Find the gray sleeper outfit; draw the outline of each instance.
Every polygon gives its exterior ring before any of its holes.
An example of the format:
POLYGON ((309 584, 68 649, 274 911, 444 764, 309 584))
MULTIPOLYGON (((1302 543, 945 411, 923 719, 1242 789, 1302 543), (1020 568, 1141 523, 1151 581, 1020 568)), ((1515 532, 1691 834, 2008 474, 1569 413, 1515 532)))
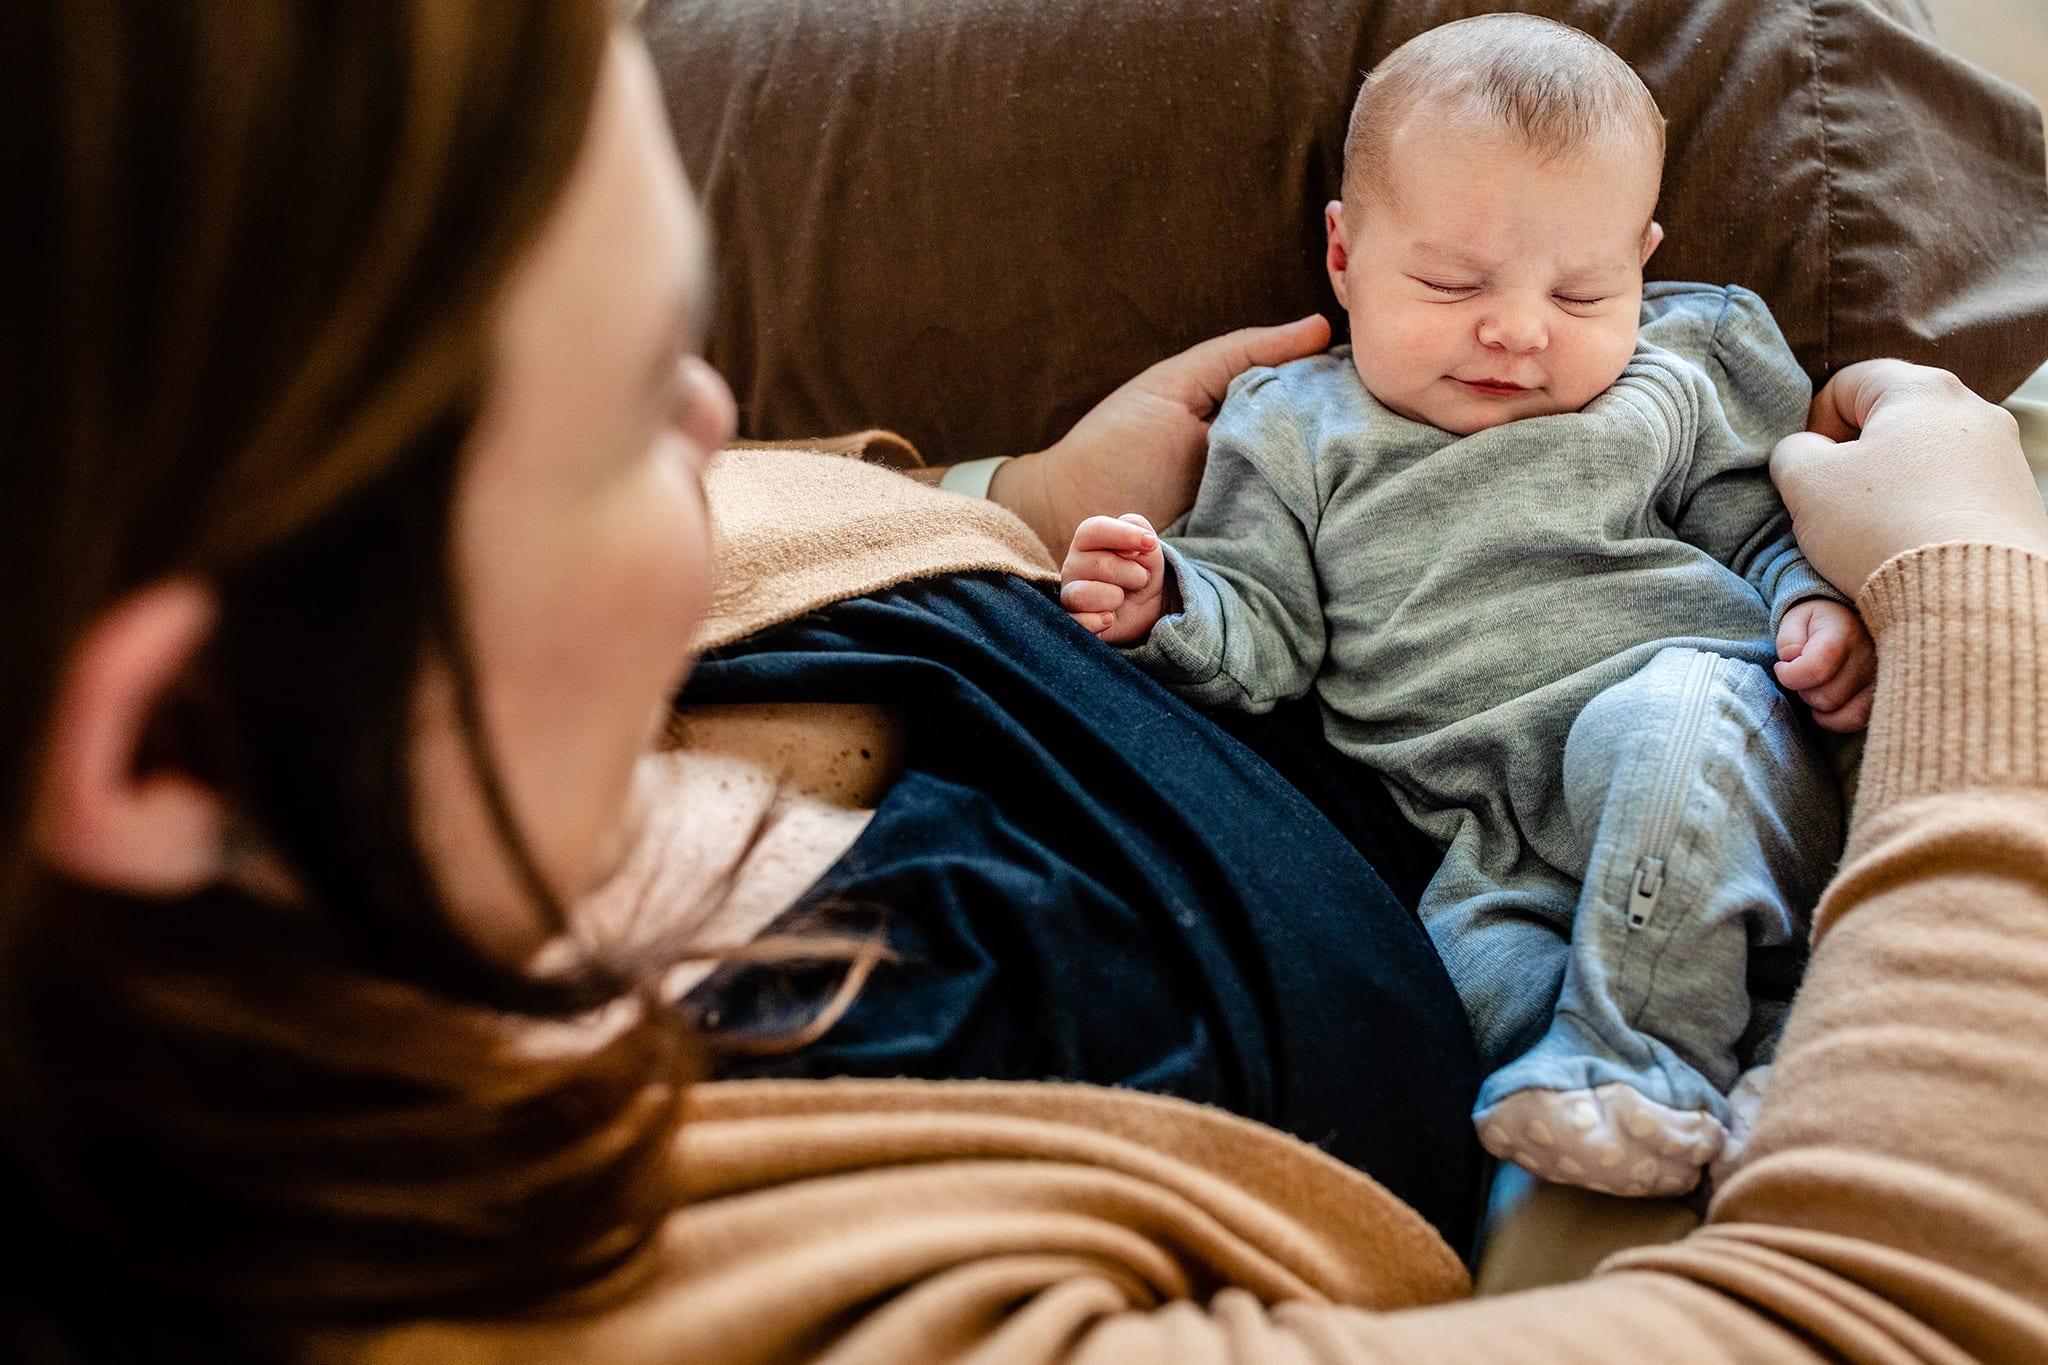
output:
POLYGON ((1742 289, 1659 283, 1646 287, 1637 351, 1617 383, 1579 412, 1519 421, 1462 438, 1393 413, 1363 388, 1347 349, 1239 377, 1211 427, 1209 461, 1195 506, 1168 534, 1167 556, 1184 601, 1130 657, 1190 700, 1258 712, 1315 688, 1331 743, 1381 772, 1404 813, 1447 849, 1420 912, 1466 1005, 1488 1071, 1478 1112, 1520 1089, 1577 1090, 1619 1080, 1659 1104, 1727 1119, 1726 1091, 1772 1021, 1753 1020, 1745 973, 1751 945, 1796 943, 1840 842, 1838 789, 1770 675, 1777 622, 1800 599, 1838 595, 1800 556, 1765 466, 1774 442, 1804 425, 1811 389, 1760 299, 1742 289))

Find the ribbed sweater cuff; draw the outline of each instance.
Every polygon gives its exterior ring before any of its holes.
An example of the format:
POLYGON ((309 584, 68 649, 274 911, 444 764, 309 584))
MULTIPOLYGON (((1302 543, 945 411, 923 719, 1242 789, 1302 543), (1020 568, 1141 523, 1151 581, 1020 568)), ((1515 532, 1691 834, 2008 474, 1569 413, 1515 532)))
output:
POLYGON ((1876 700, 1858 796, 1859 819, 1899 800, 1978 786, 2048 786, 2048 680, 2048 558, 2012 547, 1982 542, 1928 546, 1889 559, 1865 582, 1857 603, 1880 651, 1876 700))

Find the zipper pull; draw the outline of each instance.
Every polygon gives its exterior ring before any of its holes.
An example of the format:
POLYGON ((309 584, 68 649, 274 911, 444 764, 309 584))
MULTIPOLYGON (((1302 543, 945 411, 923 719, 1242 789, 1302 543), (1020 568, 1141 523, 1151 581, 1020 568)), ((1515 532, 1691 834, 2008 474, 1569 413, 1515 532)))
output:
POLYGON ((1662 860, 1652 857, 1645 857, 1638 863, 1628 905, 1628 924, 1631 930, 1645 927, 1656 907, 1663 886, 1664 866, 1662 860))

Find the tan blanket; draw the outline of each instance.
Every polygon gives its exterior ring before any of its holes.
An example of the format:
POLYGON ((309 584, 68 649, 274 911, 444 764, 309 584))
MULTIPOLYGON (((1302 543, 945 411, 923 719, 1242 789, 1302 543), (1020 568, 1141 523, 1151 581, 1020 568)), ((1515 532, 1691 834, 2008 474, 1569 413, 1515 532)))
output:
POLYGON ((1046 550, 1020 519, 995 503, 945 492, 860 455, 881 455, 897 466, 916 463, 915 451, 886 433, 865 433, 841 442, 822 442, 813 450, 757 447, 729 450, 716 457, 707 476, 718 562, 718 586, 694 644, 701 653, 829 604, 922 577, 960 571, 1002 571, 1039 581, 1056 581, 1058 572, 1046 550))

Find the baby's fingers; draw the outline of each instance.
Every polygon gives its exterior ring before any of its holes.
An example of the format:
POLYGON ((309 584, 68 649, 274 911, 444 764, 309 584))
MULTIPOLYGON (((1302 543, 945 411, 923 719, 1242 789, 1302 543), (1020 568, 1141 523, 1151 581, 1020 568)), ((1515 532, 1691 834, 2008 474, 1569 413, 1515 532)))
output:
POLYGON ((1856 676, 1847 669, 1841 669, 1818 685, 1801 690, 1796 693, 1817 717, 1841 708, 1868 685, 1867 680, 1856 676))
POLYGON ((1796 693, 1822 685, 1839 674, 1846 653, 1847 633, 1844 622, 1825 609, 1826 603, 1801 603, 1786 614, 1775 642, 1781 662, 1775 666, 1775 676, 1781 685, 1796 693))
POLYGON ((1063 583, 1059 594, 1062 608, 1077 617, 1086 613, 1114 613, 1125 601, 1125 591, 1113 583, 1088 579, 1075 579, 1063 583))
POLYGON ((1096 516, 1085 519, 1077 528, 1070 546, 1069 559, 1081 552, 1104 551, 1121 555, 1134 556, 1151 550, 1158 545, 1157 535, 1145 518, 1138 514, 1132 513, 1119 518, 1096 516))
POLYGON ((1874 700, 1874 684, 1866 684, 1838 707, 1827 710, 1812 706, 1814 721, 1823 729, 1837 733, 1850 733, 1868 728, 1874 700))
POLYGON ((1864 728, 1868 723, 1877 665, 1874 645, 1859 621, 1847 631, 1841 666, 1833 676, 1799 694, 1825 729, 1844 731, 1864 728))
POLYGON ((1146 563, 1106 551, 1081 551, 1077 549, 1069 552, 1061 571, 1062 582, 1094 581, 1113 585, 1127 592, 1136 592, 1145 588, 1152 579, 1151 570, 1146 563))

